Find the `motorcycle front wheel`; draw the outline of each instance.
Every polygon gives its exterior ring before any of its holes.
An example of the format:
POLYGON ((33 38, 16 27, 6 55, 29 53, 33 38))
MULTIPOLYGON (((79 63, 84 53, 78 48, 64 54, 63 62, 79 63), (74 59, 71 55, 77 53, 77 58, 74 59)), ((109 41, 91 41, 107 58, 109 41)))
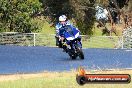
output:
POLYGON ((83 60, 84 58, 84 54, 81 48, 79 49, 78 50, 79 58, 83 60))
POLYGON ((76 55, 74 51, 70 49, 68 53, 71 59, 74 60, 75 60, 77 56, 76 55))

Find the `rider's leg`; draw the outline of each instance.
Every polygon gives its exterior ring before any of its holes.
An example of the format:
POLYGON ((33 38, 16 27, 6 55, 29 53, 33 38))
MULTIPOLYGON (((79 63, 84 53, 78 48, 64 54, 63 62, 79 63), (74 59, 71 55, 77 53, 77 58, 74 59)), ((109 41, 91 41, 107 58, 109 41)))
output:
POLYGON ((65 52, 67 52, 67 45, 65 40, 64 37, 61 37, 61 41, 63 50, 65 52))
POLYGON ((59 46, 57 47, 62 48, 62 43, 57 35, 56 37, 55 35, 56 41, 56 46, 59 46))
POLYGON ((59 46, 59 37, 55 36, 56 42, 56 46, 59 46))

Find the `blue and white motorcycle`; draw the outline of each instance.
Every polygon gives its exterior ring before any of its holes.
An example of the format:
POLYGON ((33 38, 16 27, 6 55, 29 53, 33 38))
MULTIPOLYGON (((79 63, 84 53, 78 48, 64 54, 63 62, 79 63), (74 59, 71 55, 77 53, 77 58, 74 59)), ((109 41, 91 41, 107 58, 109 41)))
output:
POLYGON ((84 59, 84 54, 82 50, 82 46, 80 32, 76 27, 70 25, 66 25, 68 26, 62 27, 62 29, 60 29, 60 33, 63 35, 64 39, 64 41, 66 45, 67 52, 72 59, 75 59, 79 56, 80 59, 84 59))

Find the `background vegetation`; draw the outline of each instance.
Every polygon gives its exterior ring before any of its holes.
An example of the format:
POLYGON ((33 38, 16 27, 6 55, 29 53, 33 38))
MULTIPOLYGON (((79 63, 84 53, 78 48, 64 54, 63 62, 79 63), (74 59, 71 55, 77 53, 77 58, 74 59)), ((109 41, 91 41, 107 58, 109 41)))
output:
POLYGON ((0 0, 0 31, 9 31, 24 32, 30 32, 34 30, 38 29, 35 21, 34 22, 34 17, 40 12, 42 8, 41 7, 42 4, 37 0, 0 0))
MULTIPOLYGON (((48 29, 48 33, 50 31, 54 32, 54 30, 50 30, 50 29, 54 29, 54 25, 58 22, 58 17, 63 14, 67 15, 70 20, 81 30, 82 34, 94 35, 93 34, 93 29, 95 21, 95 16, 94 18, 95 12, 95 11, 94 7, 98 4, 105 5, 110 4, 107 2, 111 1, 115 1, 120 9, 122 9, 123 8, 125 4, 124 4, 126 0, 0 0, 0 32, 22 32, 26 33, 35 32, 45 32, 44 30, 48 29)), ((132 8, 132 7, 130 4, 129 7, 130 11, 132 8)), ((131 1, 130 2, 131 4, 131 1)))

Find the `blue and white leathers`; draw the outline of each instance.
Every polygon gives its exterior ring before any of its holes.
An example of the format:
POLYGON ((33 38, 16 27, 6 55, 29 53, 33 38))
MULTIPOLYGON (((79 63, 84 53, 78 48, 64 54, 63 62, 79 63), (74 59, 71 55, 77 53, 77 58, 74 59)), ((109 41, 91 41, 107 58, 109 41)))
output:
POLYGON ((71 21, 66 21, 65 24, 61 24, 60 22, 56 24, 55 29, 56 27, 56 36, 59 36, 59 29, 63 27, 64 26, 69 25, 73 25, 69 22, 71 21))

